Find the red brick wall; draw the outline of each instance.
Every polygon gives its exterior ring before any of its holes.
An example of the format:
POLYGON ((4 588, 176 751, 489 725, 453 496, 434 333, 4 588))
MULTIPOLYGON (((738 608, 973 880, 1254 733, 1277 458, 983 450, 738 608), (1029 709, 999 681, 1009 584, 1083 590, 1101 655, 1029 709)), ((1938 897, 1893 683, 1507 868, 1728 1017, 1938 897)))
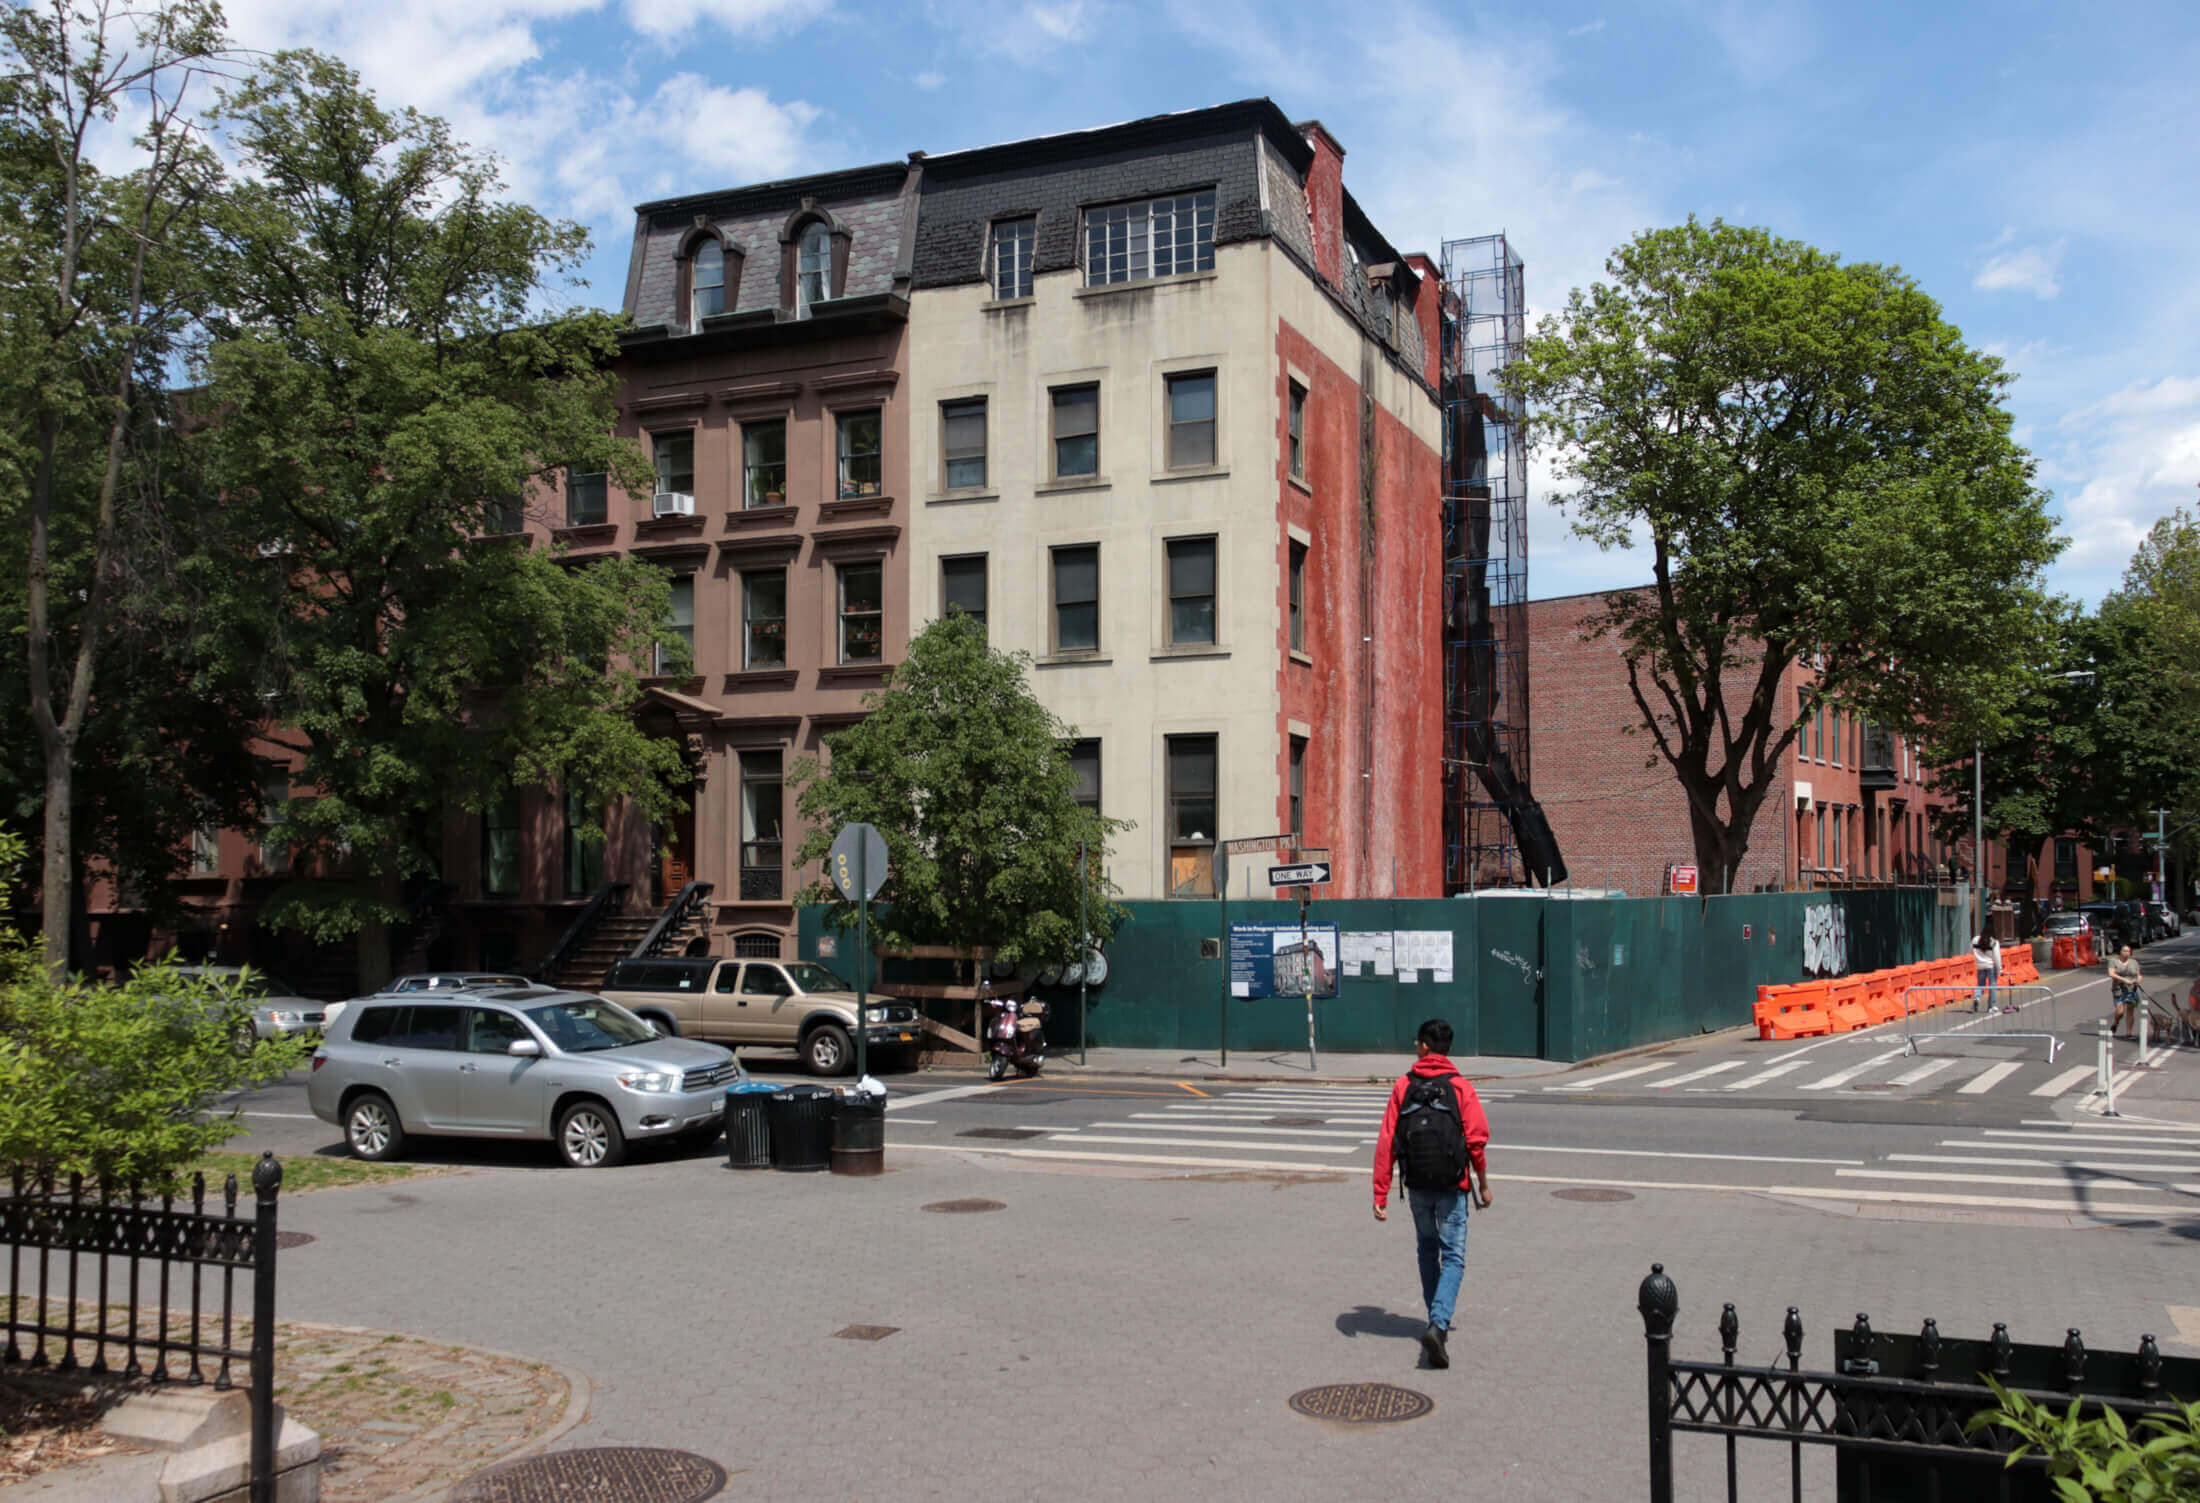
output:
POLYGON ((1305 190, 1312 229, 1316 267, 1321 276, 1333 286, 1341 284, 1344 268, 1342 217, 1342 162, 1345 151, 1318 121, 1307 121, 1298 127, 1315 152, 1305 177, 1305 190))

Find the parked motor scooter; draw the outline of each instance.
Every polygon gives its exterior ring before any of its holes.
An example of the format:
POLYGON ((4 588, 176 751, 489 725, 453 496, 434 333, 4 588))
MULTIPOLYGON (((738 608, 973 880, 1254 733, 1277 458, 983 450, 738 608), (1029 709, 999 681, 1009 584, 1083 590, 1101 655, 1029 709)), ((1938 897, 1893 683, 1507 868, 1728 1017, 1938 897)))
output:
POLYGON ((987 1073, 990 1080, 1003 1080, 1012 1066, 1024 1078, 1037 1075, 1044 1063, 1046 1050, 1044 1026, 1048 1011, 1047 1004, 1036 999, 1020 1002, 1012 997, 985 997, 984 1040, 987 1047, 987 1073))

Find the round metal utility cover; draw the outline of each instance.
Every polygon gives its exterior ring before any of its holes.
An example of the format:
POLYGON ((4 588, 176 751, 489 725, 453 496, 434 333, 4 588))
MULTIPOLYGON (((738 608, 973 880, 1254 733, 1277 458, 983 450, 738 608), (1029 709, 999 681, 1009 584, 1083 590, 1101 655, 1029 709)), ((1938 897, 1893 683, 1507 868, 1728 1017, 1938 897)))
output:
POLYGON ((1005 1209, 1005 1203, 983 1198, 964 1198, 924 1204, 921 1209, 925 1211, 951 1214, 999 1211, 1005 1209))
POLYGON ((634 1447, 605 1447, 560 1451, 507 1463, 476 1475, 453 1493, 454 1503, 700 1503, 719 1494, 729 1481, 724 1468, 702 1456, 678 1450, 634 1447))
POLYGON ((1424 1417, 1434 1409, 1433 1401, 1426 1394, 1380 1382, 1362 1382, 1325 1385, 1301 1391, 1288 1400, 1292 1410, 1311 1418, 1356 1425, 1399 1423, 1424 1417))
POLYGON ((1301 1116, 1289 1116, 1266 1119, 1263 1125, 1286 1128, 1310 1128, 1322 1126, 1325 1120, 1319 1117, 1301 1116))
POLYGON ((275 1239, 278 1250, 292 1249, 313 1243, 317 1239, 311 1234, 295 1231, 278 1231, 275 1239))
POLYGON ((1629 1201, 1635 1198, 1632 1193, 1615 1189, 1599 1188, 1568 1188, 1553 1192, 1554 1198, 1571 1201, 1593 1203, 1608 1203, 1629 1201))

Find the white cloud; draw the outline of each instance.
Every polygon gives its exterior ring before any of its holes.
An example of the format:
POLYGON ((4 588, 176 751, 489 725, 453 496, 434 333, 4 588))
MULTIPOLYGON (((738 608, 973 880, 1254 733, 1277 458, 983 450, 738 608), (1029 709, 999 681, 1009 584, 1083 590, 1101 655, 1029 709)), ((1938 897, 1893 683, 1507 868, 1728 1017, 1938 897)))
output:
POLYGON ((798 26, 821 17, 829 7, 827 0, 624 0, 624 9, 635 30, 658 40, 676 39, 701 23, 709 23, 737 35, 766 33, 798 26))
POLYGON ((2052 299, 2060 293, 2059 271, 2067 240, 2058 240, 2049 245, 2020 247, 1993 254, 1974 278, 1973 287, 1979 290, 2028 292, 2041 299, 2052 299))
POLYGON ((2093 599, 2113 588, 2143 536, 2160 517, 2195 500, 2194 484, 2200 481, 2200 377, 2177 377, 2137 382, 2061 418, 2053 470, 2076 484, 2060 498, 2066 533, 2072 541, 2060 564, 2066 585, 2093 599))
POLYGON ((1568 28, 1565 34, 1570 37, 1583 37, 1603 32, 1607 23, 1602 17, 1592 21, 1568 28))
POLYGON ((1745 81, 1753 85, 1767 85, 1802 63, 1816 48, 1815 26, 1801 0, 1701 0, 1695 7, 1701 20, 1745 81))
POLYGON ((999 56, 1027 66, 1040 64, 1097 35, 1101 18, 1100 7, 1089 0, 1027 0, 1018 7, 1003 6, 998 0, 931 0, 926 9, 932 23, 956 34, 966 45, 983 54, 999 56))
POLYGON ((730 90, 693 73, 681 73, 663 82, 645 113, 658 124, 656 138, 679 152, 681 168, 691 175, 696 168, 708 168, 713 179, 733 183, 789 176, 810 165, 811 150, 806 133, 822 112, 803 101, 776 102, 765 91, 751 87, 730 90))
POLYGON ((928 70, 912 75, 911 82, 919 89, 929 91, 937 90, 947 82, 945 74, 928 70))

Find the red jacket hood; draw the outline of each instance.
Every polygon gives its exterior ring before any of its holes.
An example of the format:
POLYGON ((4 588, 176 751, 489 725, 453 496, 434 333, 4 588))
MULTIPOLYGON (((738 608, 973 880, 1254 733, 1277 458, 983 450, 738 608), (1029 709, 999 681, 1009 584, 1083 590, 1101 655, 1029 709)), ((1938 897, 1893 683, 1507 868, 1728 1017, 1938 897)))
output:
POLYGON ((1434 1076, 1460 1073, 1455 1065, 1444 1054, 1432 1053, 1417 1060, 1408 1073, 1417 1076, 1434 1076))

